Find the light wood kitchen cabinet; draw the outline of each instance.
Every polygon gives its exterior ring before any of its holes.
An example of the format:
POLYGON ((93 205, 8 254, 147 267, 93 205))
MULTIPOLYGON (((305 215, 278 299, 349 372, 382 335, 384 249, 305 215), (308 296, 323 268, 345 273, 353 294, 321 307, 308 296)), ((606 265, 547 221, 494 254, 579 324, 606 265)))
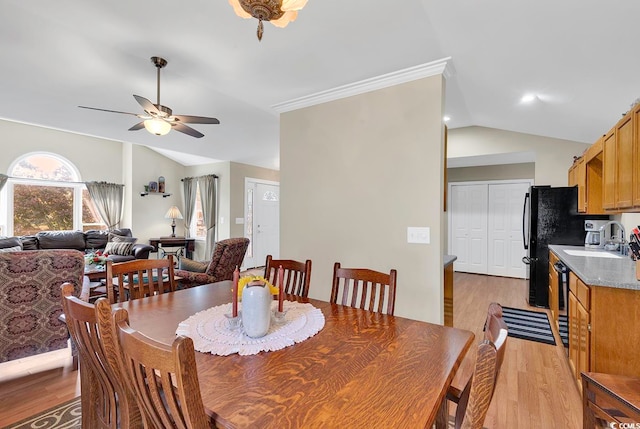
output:
POLYGON ((586 213, 591 214, 604 214, 603 203, 603 142, 604 138, 600 138, 597 142, 592 144, 585 154, 586 182, 586 204, 587 208, 586 213))
POLYGON ((578 301, 577 309, 578 327, 578 356, 576 372, 576 377, 580 390, 582 390, 582 386, 581 373, 589 371, 590 365, 590 340, 591 336, 590 327, 590 312, 578 301))
POLYGON ((579 160, 575 161, 568 172, 568 180, 569 186, 578 186, 578 211, 582 213, 595 214, 607 214, 640 211, 640 103, 623 116, 611 130, 589 148, 579 160))
POLYGON ((634 149, 633 114, 627 114, 617 123, 615 132, 616 140, 616 153, 615 168, 616 172, 615 187, 615 208, 620 209, 625 209, 633 206, 633 171, 634 149))
POLYGON ((631 114, 633 117, 633 141, 634 139, 633 152, 634 165, 633 172, 633 205, 636 207, 640 207, 640 104, 633 109, 631 114))
POLYGON ((568 314, 569 344, 569 362, 572 373, 575 379, 577 373, 576 371, 578 359, 578 347, 579 349, 578 333, 579 329, 578 324, 579 319, 577 314, 578 302, 576 297, 570 290, 568 300, 569 309, 568 314))
POLYGON ((574 163, 569 169, 568 172, 568 186, 570 187, 577 186, 577 177, 576 172, 577 166, 575 160, 574 163))
POLYGON ((615 209, 616 165, 616 143, 615 128, 604 136, 603 143, 603 208, 606 210, 615 209))
POLYGON ((587 213, 587 178, 585 157, 584 156, 574 162, 568 173, 568 184, 571 188, 574 186, 578 188, 578 212, 583 213, 587 213))
POLYGON ((552 323, 558 328, 559 318, 559 279, 558 272, 554 269, 554 265, 558 262, 558 257, 550 251, 549 256, 549 284, 548 288, 549 292, 548 294, 549 300, 549 307, 551 314, 552 319, 552 323))
POLYGON ((585 158, 584 156, 577 162, 576 173, 576 178, 578 189, 578 212, 585 213, 587 212, 587 194, 586 192, 587 184, 586 165, 585 158))
POLYGON ((569 283, 569 356, 576 381, 581 389, 581 372, 590 370, 590 341, 591 335, 589 298, 590 292, 589 287, 571 272, 569 283))
POLYGON ((569 308, 568 315, 569 337, 569 362, 577 384, 581 384, 580 372, 597 372, 635 377, 640 377, 640 355, 634 348, 636 344, 640 344, 640 328, 637 324, 637 318, 640 311, 640 290, 587 285, 571 271, 569 278, 569 308))

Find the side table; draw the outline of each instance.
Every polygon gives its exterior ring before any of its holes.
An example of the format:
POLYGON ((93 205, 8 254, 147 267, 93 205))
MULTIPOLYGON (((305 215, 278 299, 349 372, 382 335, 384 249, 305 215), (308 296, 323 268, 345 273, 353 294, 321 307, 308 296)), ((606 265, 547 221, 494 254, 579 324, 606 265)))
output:
POLYGON ((97 267, 94 265, 85 265, 84 275, 85 279, 83 289, 88 288, 88 294, 87 299, 90 301, 94 300, 102 296, 106 296, 106 289, 105 285, 106 275, 106 271, 105 266, 97 267))
POLYGON ((193 251, 195 250, 195 238, 175 237, 161 237, 159 238, 153 238, 149 239, 149 244, 154 248, 153 251, 158 253, 158 255, 163 257, 167 252, 162 248, 169 247, 178 248, 173 254, 179 257, 184 251, 184 256, 192 260, 193 251))

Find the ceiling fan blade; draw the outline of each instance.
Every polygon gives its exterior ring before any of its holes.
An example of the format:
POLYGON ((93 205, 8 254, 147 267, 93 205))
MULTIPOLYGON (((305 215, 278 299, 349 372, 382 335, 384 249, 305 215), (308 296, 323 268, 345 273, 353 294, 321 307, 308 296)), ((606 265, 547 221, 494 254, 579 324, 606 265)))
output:
POLYGON ((143 121, 136 124, 127 130, 132 131, 134 131, 142 129, 146 126, 144 126, 144 121, 143 121))
POLYGON ((190 127, 185 125, 178 122, 175 122, 171 124, 173 128, 177 131, 187 134, 194 137, 199 138, 203 137, 205 135, 190 127))
POLYGON ((114 113, 126 114, 128 115, 139 116, 138 114, 127 112, 118 111, 105 109, 91 107, 83 106, 77 106, 80 108, 107 112, 114 113))
POLYGON ((220 124, 219 120, 215 118, 198 116, 186 115, 172 115, 181 122, 186 123, 212 124, 220 124))
POLYGON ((133 95, 137 102, 142 106, 144 110, 148 112, 153 113, 160 115, 160 111, 157 108, 152 102, 145 98, 137 95, 133 95))

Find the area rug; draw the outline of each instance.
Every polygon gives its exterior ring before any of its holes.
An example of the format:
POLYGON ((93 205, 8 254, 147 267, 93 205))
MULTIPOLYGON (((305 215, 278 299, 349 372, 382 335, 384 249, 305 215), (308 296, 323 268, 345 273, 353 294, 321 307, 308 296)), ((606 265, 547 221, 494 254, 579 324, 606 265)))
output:
POLYGON ((81 409, 80 396, 71 400, 61 404, 18 422, 2 429, 81 429, 81 409))
POLYGON ((503 307, 503 317, 508 327, 508 336, 521 339, 529 340, 551 345, 556 345, 555 339, 552 331, 548 317, 546 312, 539 312, 507 307, 503 307))
POLYGON ((569 338, 568 325, 567 316, 565 315, 560 315, 559 318, 559 333, 563 344, 565 348, 569 348, 569 338))

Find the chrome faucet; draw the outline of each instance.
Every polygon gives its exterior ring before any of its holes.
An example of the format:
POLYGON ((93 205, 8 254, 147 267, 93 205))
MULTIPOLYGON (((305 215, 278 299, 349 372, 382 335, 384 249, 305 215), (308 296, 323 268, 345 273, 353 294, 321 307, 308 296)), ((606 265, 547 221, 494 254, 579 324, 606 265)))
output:
POLYGON ((620 252, 621 250, 622 252, 626 243, 626 234, 624 226, 620 222, 616 221, 609 221, 599 228, 601 240, 602 238, 603 242, 619 243, 620 252), (610 237, 606 237, 605 234, 610 225, 616 225, 618 228, 618 237, 614 237, 614 234, 610 237))

